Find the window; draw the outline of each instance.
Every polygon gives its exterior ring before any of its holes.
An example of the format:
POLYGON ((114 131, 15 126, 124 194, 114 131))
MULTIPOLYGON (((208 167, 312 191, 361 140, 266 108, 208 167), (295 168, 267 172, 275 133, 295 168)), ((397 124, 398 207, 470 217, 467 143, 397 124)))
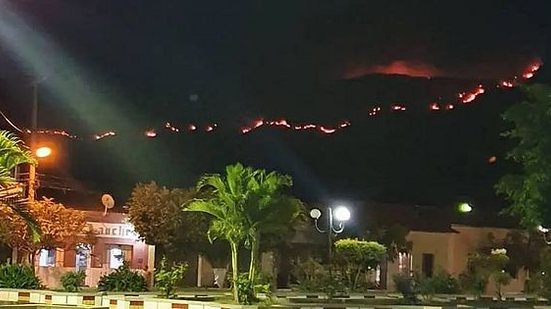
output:
POLYGON ((428 277, 432 277, 433 273, 434 263, 434 255, 432 254, 423 254, 422 257, 422 272, 424 276, 428 277))
POLYGON ((40 251, 39 258, 39 266, 44 267, 53 267, 55 266, 55 262, 56 250, 54 249, 43 249, 40 251))
POLYGON ((112 245, 108 250, 107 258, 108 257, 109 268, 114 269, 118 268, 123 265, 123 261, 132 262, 132 246, 118 245, 112 245))
POLYGON ((400 252, 398 255, 398 263, 399 271, 402 272, 409 272, 410 270, 410 256, 408 253, 400 252))

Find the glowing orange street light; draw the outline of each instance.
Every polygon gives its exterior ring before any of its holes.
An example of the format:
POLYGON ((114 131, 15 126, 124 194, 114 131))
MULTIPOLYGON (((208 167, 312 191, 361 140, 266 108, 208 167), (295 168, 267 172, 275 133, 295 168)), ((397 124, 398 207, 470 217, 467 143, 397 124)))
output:
POLYGON ((44 158, 49 156, 52 154, 52 150, 50 147, 44 146, 36 149, 35 154, 37 158, 44 158))

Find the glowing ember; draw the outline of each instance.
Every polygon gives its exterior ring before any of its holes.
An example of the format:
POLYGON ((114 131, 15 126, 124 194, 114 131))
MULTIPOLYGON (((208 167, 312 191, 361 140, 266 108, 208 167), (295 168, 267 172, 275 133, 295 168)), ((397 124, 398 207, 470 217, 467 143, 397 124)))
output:
POLYGON ((336 132, 336 129, 332 129, 326 128, 322 126, 319 127, 321 128, 319 128, 321 132, 328 134, 331 134, 336 132))
POLYGON ((446 106, 446 110, 453 110, 454 109, 454 105, 452 104, 447 104, 446 106))
POLYGON ((188 128, 190 131, 194 131, 198 128, 193 124, 189 124, 188 127, 188 128))
POLYGON ((430 106, 430 110, 435 111, 439 111, 441 109, 438 103, 432 103, 430 106))
POLYGON ((458 94, 458 96, 461 100, 462 103, 466 104, 471 102, 474 101, 477 97, 478 96, 486 92, 482 85, 478 85, 477 88, 474 89, 468 92, 463 92, 458 94))
POLYGON ((208 125, 207 126, 205 130, 206 132, 210 132, 214 131, 217 126, 217 125, 215 122, 214 124, 208 125))
POLYGON ((514 87, 514 84, 510 81, 501 81, 500 85, 503 87, 510 88, 514 87))
POLYGON ((523 72, 522 77, 525 79, 529 79, 535 76, 535 74, 540 68, 542 64, 540 60, 539 59, 536 63, 532 64, 523 72))
POLYGON ((156 131, 154 129, 150 129, 146 131, 145 131, 144 135, 147 137, 152 138, 156 137, 157 135, 156 131))
MULTIPOLYGON (((61 130, 37 130, 36 132, 37 134, 52 135, 57 135, 67 137, 71 139, 78 139, 78 137, 74 135, 69 134, 67 131, 61 130)), ((29 134, 33 132, 30 130, 26 130, 29 134)))
POLYGON ((172 125, 170 122, 166 122, 165 127, 165 128, 169 129, 173 132, 176 133, 180 132, 180 130, 172 125))
POLYGON ((114 136, 116 135, 116 133, 112 131, 107 131, 109 132, 106 132, 102 134, 97 134, 93 136, 95 140, 99 140, 107 137, 114 136))
POLYGON ((394 111, 405 111, 406 109, 406 107, 402 105, 396 104, 394 105, 392 105, 391 109, 394 111))

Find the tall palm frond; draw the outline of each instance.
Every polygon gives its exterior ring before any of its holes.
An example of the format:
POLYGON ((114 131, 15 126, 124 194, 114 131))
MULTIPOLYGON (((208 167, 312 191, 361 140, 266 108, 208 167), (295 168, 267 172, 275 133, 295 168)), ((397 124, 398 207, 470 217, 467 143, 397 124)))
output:
POLYGON ((37 163, 35 159, 30 151, 17 136, 7 131, 0 131, 0 204, 4 205, 16 215, 23 219, 27 224, 33 235, 33 239, 38 240, 40 233, 39 225, 31 214, 26 200, 22 198, 22 188, 17 185, 15 180, 11 175, 11 170, 17 167, 17 165, 25 163, 33 164, 37 163))
POLYGON ((10 132, 6 131, 0 131, 0 186, 5 187, 11 184, 15 181, 10 175, 12 169, 14 169, 17 165, 25 163, 33 164, 37 163, 29 149, 25 147, 21 140, 16 136, 10 132))

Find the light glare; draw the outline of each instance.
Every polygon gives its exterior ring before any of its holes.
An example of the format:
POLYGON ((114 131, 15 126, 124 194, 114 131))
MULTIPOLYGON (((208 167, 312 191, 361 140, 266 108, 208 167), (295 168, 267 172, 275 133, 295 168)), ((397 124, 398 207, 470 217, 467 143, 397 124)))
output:
POLYGON ((49 147, 38 147, 40 148, 36 149, 35 154, 38 158, 44 158, 50 156, 52 153, 52 149, 49 147))
POLYGON ((336 208, 334 212, 334 216, 336 220, 344 222, 349 220, 351 215, 349 210, 345 207, 344 206, 340 206, 336 208))

